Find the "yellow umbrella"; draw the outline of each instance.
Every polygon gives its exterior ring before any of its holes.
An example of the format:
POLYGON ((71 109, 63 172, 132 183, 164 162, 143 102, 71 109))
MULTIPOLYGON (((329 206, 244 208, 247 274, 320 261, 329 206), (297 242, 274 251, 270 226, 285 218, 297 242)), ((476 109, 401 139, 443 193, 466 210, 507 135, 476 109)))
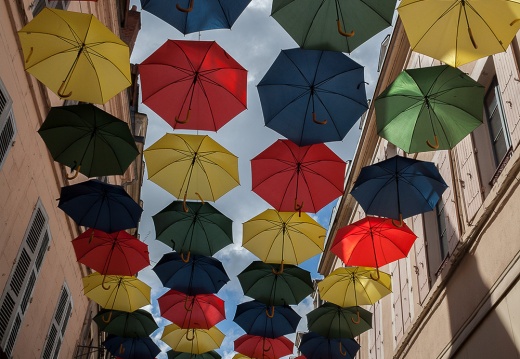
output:
POLYGON ((62 98, 100 104, 104 104, 111 98, 131 84, 129 53, 128 46, 92 15, 48 8, 44 8, 35 18, 18 32, 22 46, 25 62, 25 69, 62 98))
POLYGON ((175 324, 172 324, 165 326, 161 339, 175 351, 196 354, 200 354, 219 348, 222 343, 225 336, 218 328, 214 326, 209 329, 183 329, 175 324))
POLYGON ((398 9, 412 49, 417 52, 430 56, 452 66, 457 67, 486 56, 505 51, 520 28, 520 0, 496 0, 492 1, 472 0, 402 0, 398 9))
POLYGON ((204 135, 166 134, 144 151, 148 172, 149 179, 178 198, 191 199, 209 200, 214 201, 235 187, 239 185, 238 164, 238 158, 208 136, 204 135))
POLYGON ((240 353, 236 353, 233 357, 232 359, 252 359, 252 358, 240 353))
POLYGON ((369 267, 343 267, 335 270, 322 280, 318 285, 319 292, 322 299, 343 307, 348 307, 360 305, 370 305, 374 303, 392 292, 391 287, 391 278, 389 274, 382 272, 375 268, 369 267))
POLYGON ((307 213, 301 213, 301 217, 297 212, 279 212, 273 209, 268 209, 255 217, 247 221, 243 225, 243 241, 242 245, 266 263, 275 263, 298 264, 322 252, 326 230, 314 220, 307 213))

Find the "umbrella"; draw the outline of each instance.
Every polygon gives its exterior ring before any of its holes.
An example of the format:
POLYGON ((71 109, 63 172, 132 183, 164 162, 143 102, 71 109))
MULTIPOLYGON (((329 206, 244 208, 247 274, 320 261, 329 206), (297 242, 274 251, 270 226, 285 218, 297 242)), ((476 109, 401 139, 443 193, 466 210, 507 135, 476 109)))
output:
MULTIPOLYGON (((149 179, 178 198, 206 200, 214 201, 235 187, 239 185, 238 164, 238 158, 208 136, 202 135, 188 135, 166 134, 144 151, 148 171, 149 179)), ((183 210, 190 211, 186 206, 183 210)))
POLYGON ((297 212, 279 212, 275 210, 269 209, 243 223, 243 247, 249 250, 263 261, 269 263, 298 264, 322 252, 326 230, 308 215, 304 212, 299 217, 297 212))
POLYGON ((383 297, 391 293, 391 279, 390 275, 384 272, 378 271, 374 268, 366 267, 342 267, 335 270, 318 283, 318 289, 322 299, 343 307, 363 305, 371 305, 383 297))
POLYGON ((299 347, 299 351, 308 359, 353 359, 361 346, 355 340, 350 338, 332 339, 323 337, 313 332, 309 332, 304 334, 303 333, 299 347))
MULTIPOLYGON (((167 40, 163 45, 139 65, 142 89, 142 101, 175 129, 192 129, 216 131, 241 112, 246 109, 247 97, 247 71, 229 55, 215 41, 193 41, 167 40)), ((206 3, 218 1, 203 0, 206 3)), ((173 2, 167 2, 173 6, 173 2)))
POLYGON ((129 50, 128 46, 92 15, 48 8, 44 8, 36 17, 18 32, 23 52, 25 69, 62 98, 100 104, 104 104, 111 98, 126 88, 131 85, 129 50))
POLYGON ((188 295, 174 290, 170 290, 158 298, 159 307, 162 316, 176 324, 181 328, 185 329, 189 328, 200 329, 209 329, 226 318, 225 314, 224 301, 218 297, 212 294, 206 294, 188 295))
POLYGON ((311 311, 307 315, 309 330, 327 338, 353 338, 372 328, 372 313, 358 306, 344 308, 332 303, 325 303, 311 311))
POLYGON ((102 309, 93 319, 101 330, 114 335, 131 338, 136 337, 143 337, 150 336, 158 327, 158 326, 150 313, 145 310, 139 309, 132 312, 128 312, 113 310, 102 309), (110 317, 110 321, 106 319, 110 317))
POLYGON ((167 356, 168 359, 221 359, 221 356, 216 352, 212 350, 212 351, 207 352, 199 354, 186 353, 170 350, 166 352, 167 356))
POLYGON ((481 1, 477 0, 452 0, 448 1, 426 0, 403 0, 398 7, 398 11, 408 37, 412 50, 434 58, 454 67, 458 67, 469 62, 506 50, 520 28, 520 2, 516 0, 481 1))
POLYGON ((52 107, 45 120, 38 132, 46 144, 54 160, 76 170, 76 175, 69 179, 73 179, 80 172, 89 177, 115 175, 123 175, 128 167, 139 153, 133 136, 127 123, 122 121, 91 104, 84 104, 71 106, 52 107))
POLYGON ((62 188, 58 206, 79 225, 96 229, 110 233, 125 229, 137 227, 143 210, 127 193, 122 186, 114 185, 105 183, 98 180, 90 180, 88 181, 68 186, 62 188))
POLYGON ((376 121, 379 135, 409 153, 429 151, 439 149, 451 149, 459 142, 483 122, 483 109, 485 88, 460 70, 447 65, 431 67, 407 70, 403 71, 375 100, 375 107, 377 114, 376 121))
POLYGON ((267 305, 271 306, 293 304, 297 304, 313 292, 313 286, 309 272, 293 265, 280 266, 267 264, 260 261, 254 261, 237 276, 245 295, 253 298, 267 305))
POLYGON ((89 229, 72 241, 73 247, 79 262, 102 274, 121 275, 132 276, 150 264, 148 248, 148 245, 124 231, 120 231, 109 234, 99 230, 89 229))
POLYGON ((161 340, 163 341, 171 347, 174 351, 195 354, 200 354, 219 348, 222 343, 225 336, 216 326, 209 329, 183 329, 175 324, 171 324, 166 326, 165 325, 161 340))
POLYGON ((287 338, 283 336, 276 338, 266 338, 264 337, 246 334, 238 338, 234 341, 234 350, 251 358, 262 359, 276 359, 293 353, 293 348, 294 344, 287 338))
POLYGON ((276 209, 280 211, 301 211, 315 213, 332 201, 343 194, 346 163, 324 144, 318 144, 300 147, 288 140, 279 140, 251 160, 252 176, 252 189, 276 209))
POLYGON ((206 256, 192 255, 187 259, 183 258, 180 254, 173 252, 165 254, 157 264, 152 269, 157 275, 165 287, 171 288, 186 294, 191 295, 216 293, 230 280, 221 262, 214 258, 206 256))
POLYGON ((288 334, 295 333, 299 322, 301 318, 291 307, 286 305, 282 306, 270 306, 258 301, 250 301, 238 305, 235 316, 233 320, 248 334, 270 338, 276 338, 288 334))
POLYGON ((103 343, 107 350, 109 352, 113 355, 123 359, 133 359, 137 358, 142 359, 154 359, 161 351, 160 349, 151 338, 147 337, 137 338, 127 338, 113 335, 109 335, 107 339, 103 343))
POLYGON ((186 202, 186 206, 182 201, 174 201, 151 218, 153 218, 156 234, 156 239, 164 243, 180 253, 187 253, 198 254, 206 256, 211 256, 221 249, 233 243, 232 228, 232 220, 224 215, 208 203, 202 204, 198 202, 186 202), (188 209, 187 213, 184 208, 188 209))
POLYGON ((402 219, 418 214, 433 210, 447 186, 436 167, 434 163, 399 156, 395 156, 378 163, 362 168, 351 192, 352 196, 359 202, 365 213, 395 219, 401 222, 396 226, 402 226, 402 219))
POLYGON ((296 49, 283 50, 257 86, 259 94, 266 126, 274 130, 300 146, 333 141, 341 141, 360 117, 368 109, 364 83, 363 67, 340 52, 296 49))
POLYGON ((174 27, 184 34, 215 29, 230 29, 234 23, 251 1, 251 0, 181 0, 174 1, 159 0, 141 0, 142 9, 151 13, 174 27))
POLYGON ((327 50, 349 53, 382 30, 391 26, 396 0, 384 1, 366 1, 358 0, 354 1, 324 0, 319 1, 311 0, 274 0, 271 14, 301 47, 306 49, 327 50))

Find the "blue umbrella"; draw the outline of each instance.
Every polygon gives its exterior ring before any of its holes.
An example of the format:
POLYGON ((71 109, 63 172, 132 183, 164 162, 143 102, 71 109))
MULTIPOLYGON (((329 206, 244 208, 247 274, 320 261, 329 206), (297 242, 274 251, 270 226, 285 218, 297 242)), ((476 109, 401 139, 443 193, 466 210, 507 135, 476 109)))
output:
POLYGON ((251 1, 252 0, 149 0, 141 0, 142 9, 151 13, 174 27, 184 34, 206 30, 219 29, 230 29, 234 23, 251 1))
POLYGON ((107 350, 114 356, 125 359, 132 359, 136 358, 143 359, 154 359, 161 351, 151 338, 147 337, 128 338, 112 335, 108 335, 108 338, 103 343, 107 350))
POLYGON ((241 327, 245 330, 247 334, 271 338, 276 338, 288 334, 295 333, 298 324, 301 318, 289 305, 269 306, 261 302, 254 300, 238 305, 235 316, 233 320, 241 327))
POLYGON ((108 184, 97 180, 90 180, 62 188, 58 206, 79 225, 96 229, 109 233, 131 228, 137 227, 143 210, 126 192, 122 186, 108 184))
POLYGON ((266 125, 300 146, 333 141, 341 141, 360 117, 368 109, 365 88, 363 67, 340 52, 330 51, 296 49, 282 50, 278 57, 257 86, 260 97, 264 118, 266 125))
POLYGON ((441 176, 434 163, 417 160, 400 156, 396 156, 384 161, 362 168, 351 192, 352 196, 359 202, 365 213, 400 220, 422 213, 430 211, 434 209, 442 194, 448 186, 441 176))
POLYGON ((308 359, 353 359, 361 346, 353 339, 348 338, 334 339, 326 338, 313 332, 303 334, 299 347, 300 352, 308 359))
POLYGON ((189 295, 206 294, 216 293, 230 280, 221 262, 213 257, 198 255, 192 255, 185 258, 178 253, 174 252, 169 252, 164 255, 154 267, 153 270, 157 275, 165 287, 167 287, 189 295))

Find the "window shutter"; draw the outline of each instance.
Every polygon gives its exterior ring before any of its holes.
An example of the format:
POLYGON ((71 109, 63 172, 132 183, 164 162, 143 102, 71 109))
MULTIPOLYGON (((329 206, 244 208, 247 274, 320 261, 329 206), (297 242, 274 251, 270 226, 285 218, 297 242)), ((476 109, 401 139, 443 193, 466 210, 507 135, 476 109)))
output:
POLYGON ((394 349, 401 339, 403 335, 403 312, 401 300, 401 283, 398 262, 394 262, 389 264, 392 281, 392 297, 393 319, 394 349))
POLYGON ((415 265, 414 270, 417 276, 419 300, 421 304, 425 299, 428 294, 430 287, 427 259, 427 249, 425 243, 425 238, 423 220, 423 215, 418 215, 413 217, 412 230, 418 237, 414 243, 415 261, 415 265))
POLYGON ((400 280, 401 302, 402 307, 403 329, 403 333, 411 324, 411 319, 410 296, 410 288, 408 276, 408 260, 409 259, 405 258, 398 261, 400 280))
POLYGON ((42 354, 42 359, 51 359, 58 358, 59 353, 68 322, 72 311, 72 301, 70 291, 65 283, 62 287, 56 308, 51 323, 42 354))
POLYGON ((12 102, 2 82, 0 80, 0 170, 3 163, 13 143, 16 130, 15 126, 14 117, 12 113, 12 102))

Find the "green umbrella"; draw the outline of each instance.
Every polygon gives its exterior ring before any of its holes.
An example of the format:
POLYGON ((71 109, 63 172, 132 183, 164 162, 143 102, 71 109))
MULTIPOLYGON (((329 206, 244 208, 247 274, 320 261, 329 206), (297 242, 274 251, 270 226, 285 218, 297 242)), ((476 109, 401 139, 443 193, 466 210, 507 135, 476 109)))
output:
POLYGON ((342 307, 332 303, 327 302, 307 314, 309 332, 311 331, 328 338, 353 338, 372 328, 372 314, 368 311, 358 306, 350 307, 342 307))
POLYGON ((369 39, 387 27, 391 26, 396 0, 352 0, 348 1, 340 0, 274 0, 271 14, 300 46, 305 49, 328 50, 349 53, 369 39))
POLYGON ((208 203, 175 201, 152 217, 154 222, 156 233, 156 239, 164 243, 169 246, 174 250, 182 254, 195 254, 207 256, 212 256, 218 251, 228 245, 233 243, 232 230, 232 220, 221 213, 208 203))
POLYGON ((53 107, 38 132, 46 144, 54 160, 90 177, 114 175, 122 175, 139 153, 133 136, 127 123, 122 121, 91 104, 82 104, 73 106, 53 107))
POLYGON ((389 86, 375 99, 376 120, 379 135, 408 153, 424 152, 439 149, 451 149, 466 136, 483 122, 484 87, 458 69, 446 65, 407 70, 403 71, 390 86, 389 86))
POLYGON ((216 352, 214 350, 207 352, 199 354, 186 353, 182 352, 178 352, 173 350, 170 350, 166 352, 168 359, 221 359, 221 355, 220 355, 216 352))
POLYGON ((158 326, 150 313, 144 310, 140 309, 133 312, 128 312, 113 310, 102 309, 93 319, 98 325, 99 329, 108 333, 120 336, 133 338, 138 337, 146 337, 152 334, 158 327, 158 326))

